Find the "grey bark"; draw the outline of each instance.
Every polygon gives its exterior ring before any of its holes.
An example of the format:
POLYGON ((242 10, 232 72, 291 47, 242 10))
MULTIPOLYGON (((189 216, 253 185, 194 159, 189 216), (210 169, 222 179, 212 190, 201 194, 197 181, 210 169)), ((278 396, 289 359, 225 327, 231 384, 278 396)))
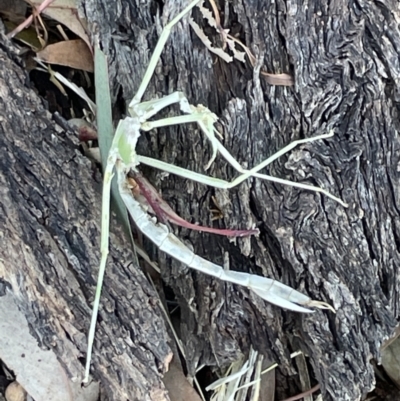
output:
MULTIPOLYGON (((285 312, 249 294, 247 290, 227 285, 186 270, 174 262, 163 272, 164 278, 178 296, 182 315, 181 332, 189 361, 189 373, 202 363, 213 365, 227 363, 252 346, 277 360, 285 374, 294 373, 288 362, 288 353, 299 348, 308 354, 316 377, 327 399, 359 399, 374 387, 374 375, 368 360, 379 357, 379 345, 393 331, 399 312, 399 201, 398 78, 399 72, 398 57, 399 29, 396 23, 397 5, 392 1, 378 3, 347 1, 318 2, 306 6, 302 1, 280 1, 274 2, 236 0, 232 2, 219 2, 225 28, 230 28, 260 59, 268 72, 294 74, 295 87, 271 87, 252 69, 237 62, 227 64, 209 53, 185 21, 174 28, 145 97, 149 100, 181 89, 192 104, 203 103, 219 116, 224 144, 243 166, 253 166, 295 139, 335 131, 334 139, 302 146, 268 168, 271 175, 321 186, 343 198, 350 206, 347 210, 322 195, 252 179, 231 191, 218 191, 171 176, 162 180, 158 172, 143 169, 179 214, 191 220, 210 224, 210 195, 215 195, 224 213, 223 226, 242 228, 256 222, 262 231, 260 237, 229 242, 223 239, 180 230, 179 235, 191 243, 199 254, 221 264, 225 252, 229 252, 230 268, 274 277, 318 299, 329 301, 337 310, 337 314, 322 312, 306 316, 285 312)), ((157 2, 113 2, 85 0, 82 5, 87 18, 111 61, 110 70, 114 99, 120 92, 127 103, 137 89, 162 28, 187 2, 166 1, 161 11, 157 2)), ((208 141, 191 125, 142 134, 138 147, 141 153, 200 172, 211 155, 208 141)), ((219 157, 208 173, 230 180, 235 174, 219 157)), ((207 27, 206 32, 216 41, 216 32, 207 27)), ((195 18, 204 26, 201 16, 195 11, 195 18)))
MULTIPOLYGON (((399 184, 398 47, 400 33, 397 25, 398 11, 396 2, 337 1, 316 3, 306 6, 300 1, 235 1, 218 5, 224 12, 223 25, 234 32, 260 59, 268 72, 289 72, 294 75, 295 87, 271 87, 247 64, 226 64, 210 54, 184 21, 174 28, 145 97, 149 100, 181 89, 192 103, 205 105, 220 117, 219 126, 224 135, 223 143, 243 166, 252 167, 294 139, 335 131, 335 138, 302 146, 269 167, 271 175, 324 187, 350 204, 348 209, 314 193, 252 179, 231 191, 218 191, 170 176, 164 180, 158 172, 142 169, 178 214, 192 221, 210 224, 211 195, 215 195, 225 217, 215 225, 242 228, 257 223, 261 231, 261 237, 230 242, 214 236, 179 230, 178 235, 192 244, 197 253, 220 264, 228 251, 231 269, 255 273, 275 278, 317 299, 330 302, 338 313, 320 312, 307 316, 287 312, 260 300, 245 289, 225 284, 188 270, 148 247, 159 259, 165 281, 176 293, 181 309, 181 334, 185 347, 189 374, 202 363, 214 366, 227 364, 252 346, 280 363, 281 373, 287 376, 296 373, 289 361, 290 352, 300 349, 309 355, 314 375, 321 386, 326 399, 360 399, 374 387, 374 378, 370 358, 379 359, 379 346, 393 331, 399 315, 399 184)), ((155 393, 144 393, 144 388, 162 392, 160 374, 168 354, 162 323, 156 313, 157 307, 143 300, 152 293, 139 271, 132 267, 128 273, 121 273, 118 267, 109 267, 102 319, 108 318, 116 338, 110 338, 104 321, 97 335, 93 372, 105 383, 108 397, 118 399, 116 389, 129 395, 129 399, 156 399, 155 393), (130 301, 135 308, 150 307, 146 320, 160 343, 147 340, 141 324, 120 312, 144 316, 142 309, 128 310, 114 279, 133 287, 130 301), (127 338, 128 330, 132 340, 134 373, 145 371, 142 382, 127 369, 132 369, 129 359, 119 365, 110 364, 116 354, 112 348, 119 338, 127 338), (139 275, 128 281, 125 275, 139 275)), ((129 101, 138 87, 163 25, 187 2, 167 1, 161 10, 159 2, 82 0, 81 7, 88 20, 91 34, 98 34, 103 49, 109 56, 113 99, 129 101)), ((192 125, 143 134, 138 145, 139 152, 201 173, 211 154, 208 142, 192 125)), ((85 334, 93 286, 83 286, 92 263, 85 257, 98 258, 97 231, 82 246, 74 233, 84 225, 75 214, 64 216, 71 226, 55 231, 56 238, 64 238, 73 254, 78 253, 80 264, 69 263, 69 267, 89 296, 73 298, 83 302, 76 320, 79 333, 85 334)), ((208 173, 229 180, 236 175, 220 157, 208 173)), ((69 198, 90 190, 86 184, 67 193, 69 198)), ((84 223, 92 228, 99 216, 84 215, 84 223)), ((90 193, 80 208, 93 203, 94 194, 90 193)), ((50 194, 44 188, 30 196, 36 199, 38 193, 50 194)), ((41 213, 52 205, 36 206, 41 213)), ((208 28, 207 33, 215 39, 216 33, 208 28)), ((195 10, 196 21, 204 23, 195 10)), ((59 350, 60 360, 68 356, 59 350)))
MULTIPOLYGON (((0 194, 0 296, 10 293, 19 309, 24 314, 39 345, 56 353, 68 377, 75 383, 82 380, 90 318, 99 262, 101 185, 94 180, 90 161, 81 154, 75 133, 65 131, 53 120, 42 101, 29 86, 29 79, 2 33, 0 45, 0 194)), ((132 256, 122 230, 115 228, 111 238, 111 251, 102 297, 102 308, 98 322, 93 363, 98 378, 104 387, 105 399, 166 400, 166 392, 161 379, 171 358, 171 352, 167 344, 166 330, 155 292, 139 268, 132 264, 132 256)), ((26 348, 25 353, 33 351, 26 348)))

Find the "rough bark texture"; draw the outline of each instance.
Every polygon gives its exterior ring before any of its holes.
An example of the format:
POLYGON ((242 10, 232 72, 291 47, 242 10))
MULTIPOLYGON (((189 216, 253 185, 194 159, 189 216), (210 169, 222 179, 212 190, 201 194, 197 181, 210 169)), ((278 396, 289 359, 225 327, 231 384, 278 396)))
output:
MULTIPOLYGON (((335 130, 335 138, 302 146, 268 168, 271 175, 321 186, 350 203, 348 210, 322 195, 253 179, 230 191, 218 191, 171 176, 163 179, 159 172, 142 169, 180 216, 209 225, 211 195, 215 195, 225 217, 218 225, 243 228, 258 223, 261 237, 230 242, 214 236, 180 230, 178 235, 192 244, 198 254, 221 264, 227 251, 231 269, 271 276, 315 298, 328 301, 336 308, 337 314, 322 311, 308 316, 289 313, 260 300, 245 289, 227 285, 188 270, 159 254, 165 280, 177 295, 181 309, 181 334, 186 350, 189 373, 202 363, 214 366, 227 363, 252 346, 279 362, 284 375, 294 374, 288 355, 299 348, 309 355, 315 375, 327 399, 358 400, 375 386, 370 358, 379 358, 379 345, 393 332, 399 313, 399 261, 400 226, 398 81, 400 32, 398 26, 399 10, 396 1, 378 2, 338 0, 305 5, 303 1, 236 0, 218 3, 224 14, 223 23, 257 54, 268 72, 294 74, 295 87, 271 87, 247 64, 227 64, 210 54, 184 20, 174 28, 144 99, 159 97, 180 89, 192 104, 204 104, 220 117, 219 127, 224 135, 223 143, 244 167, 254 166, 293 140, 335 130)), ((23 131, 41 137, 38 152, 53 147, 48 117, 40 114, 41 107, 33 95, 28 99, 16 98, 36 114, 18 128, 4 125, 15 108, 5 111, 1 129, 10 132, 13 148, 7 152, 20 162, 1 160, 3 178, 13 173, 10 164, 20 169, 19 176, 38 190, 13 192, 21 178, 5 181, 15 198, 7 215, 39 226, 44 240, 36 233, 38 229, 17 225, 15 239, 27 232, 25 243, 42 259, 50 242, 72 282, 67 285, 86 295, 66 297, 57 311, 59 315, 76 303, 73 319, 77 332, 84 335, 89 317, 88 300, 92 297, 86 282, 95 283, 90 269, 96 265, 99 214, 92 204, 96 198, 87 181, 78 182, 76 147, 59 162, 25 157, 19 148, 32 141, 13 139, 23 131), (65 177, 44 182, 41 173, 65 177), (60 216, 65 210, 62 193, 68 205, 68 214, 60 216)), ((118 399, 117 387, 132 399, 155 399, 155 392, 162 388, 157 371, 168 356, 161 320, 154 313, 158 308, 145 299, 153 294, 138 270, 117 264, 117 248, 112 249, 114 266, 108 269, 103 313, 95 351, 94 373, 105 382, 109 397, 118 399), (143 315, 152 335, 159 335, 157 344, 145 337, 143 315), (134 351, 132 356, 121 354, 121 337, 134 351), (146 380, 136 383, 140 371, 146 380)), ((128 103, 138 87, 162 28, 187 2, 81 0, 92 34, 98 34, 103 50, 109 55, 113 100, 121 96, 128 103)), ((192 125, 143 134, 137 147, 140 153, 200 172, 211 156, 208 141, 192 125)), ((208 173, 228 180, 236 175, 220 157, 208 173)), ((43 295, 40 274, 31 267, 31 300, 43 295)), ((60 277, 53 274, 54 259, 39 270, 52 285, 60 277)), ((25 299, 26 315, 38 316, 25 299)), ((57 328, 47 323, 52 332, 63 339, 57 328)), ((204 25, 196 9, 193 16, 204 25)), ((61 349, 57 351, 61 359, 67 358, 61 349)), ((126 253, 119 260, 129 261, 126 253)), ((214 38, 214 30, 205 29, 214 38)))
MULTIPOLYGON (((15 302, 30 324, 32 335, 36 337, 40 345, 55 352, 69 377, 75 382, 82 380, 86 343, 99 261, 100 217, 100 184, 94 181, 91 164, 79 151, 79 144, 73 133, 63 131, 52 119, 41 100, 29 86, 26 74, 2 35, 0 47, 0 232, 0 294, 4 295, 6 288, 14 295, 15 302)), ((163 400, 167 396, 161 378, 171 358, 165 327, 156 294, 139 268, 132 264, 132 255, 121 231, 115 230, 111 240, 112 246, 102 299, 102 305, 97 332, 93 362, 97 378, 101 379, 109 399, 163 400), (118 385, 121 380, 125 386, 118 385)))
MULTIPOLYGON (((295 79, 295 87, 271 87, 252 69, 237 62, 227 64, 209 53, 184 20, 174 28, 144 99, 153 99, 180 89, 192 103, 205 105, 219 116, 224 144, 243 166, 254 166, 292 140, 324 133, 331 129, 335 130, 335 138, 303 146, 269 167, 269 174, 324 187, 350 204, 348 210, 322 195, 252 179, 231 191, 218 191, 170 176, 163 180, 158 172, 144 171, 181 216, 210 225, 210 196, 215 195, 224 213, 221 225, 244 228, 256 222, 262 231, 260 237, 229 242, 223 239, 181 230, 180 236, 188 240, 200 255, 222 264, 225 252, 229 252, 230 268, 274 277, 318 299, 329 301, 337 310, 337 314, 321 312, 306 317, 285 312, 249 294, 247 290, 231 286, 186 270, 174 262, 163 272, 165 280, 178 295, 182 317, 181 331, 192 373, 199 364, 224 364, 252 346, 271 355, 280 363, 284 372, 289 373, 288 354, 299 348, 309 355, 315 375, 328 399, 359 399, 374 387, 374 375, 368 360, 379 357, 380 343, 393 331, 399 311, 399 152, 397 103, 399 96, 396 84, 400 72, 398 58, 399 29, 396 21, 399 16, 398 3, 337 0, 306 5, 301 1, 219 1, 224 24, 258 55, 268 72, 291 72, 295 79)), ((113 98, 121 94, 127 103, 136 91, 163 25, 182 8, 186 1, 166 1, 161 10, 158 2, 84 0, 82 6, 93 32, 98 32, 103 49, 109 56, 113 98)), ((200 172, 210 157, 209 143, 192 125, 167 129, 142 135, 138 147, 141 153, 200 172)), ((220 157, 209 171, 210 175, 231 179, 235 174, 220 157)), ((206 25, 196 9, 195 20, 206 25)), ((206 27, 206 32, 215 39, 216 32, 206 27)))

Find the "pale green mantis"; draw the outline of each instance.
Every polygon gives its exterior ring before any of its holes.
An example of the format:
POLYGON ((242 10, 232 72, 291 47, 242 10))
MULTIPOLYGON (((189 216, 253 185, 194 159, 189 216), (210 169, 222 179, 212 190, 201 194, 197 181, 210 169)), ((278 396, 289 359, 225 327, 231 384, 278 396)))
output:
POLYGON ((298 145, 333 136, 332 132, 327 134, 301 140, 295 141, 250 170, 244 170, 223 145, 217 139, 214 125, 217 120, 217 116, 203 105, 191 106, 182 92, 175 92, 160 99, 141 102, 142 98, 151 78, 171 30, 200 0, 194 0, 166 25, 159 39, 143 79, 138 90, 129 105, 129 116, 119 122, 109 153, 104 174, 102 213, 101 260, 98 280, 88 341, 88 350, 84 382, 88 382, 93 342, 102 286, 109 247, 110 188, 115 168, 118 178, 118 191, 129 213, 140 230, 159 248, 187 266, 226 281, 247 287, 262 298, 276 305, 298 312, 309 313, 314 311, 309 307, 331 308, 328 304, 312 300, 307 296, 275 280, 251 274, 226 270, 222 267, 206 260, 195 254, 170 232, 167 226, 156 222, 133 196, 127 177, 128 172, 136 169, 140 163, 207 185, 218 188, 229 189, 252 177, 271 181, 321 193, 331 198, 343 206, 347 206, 343 201, 321 188, 293 182, 259 173, 259 171, 298 145), (151 158, 138 155, 135 149, 141 130, 146 131, 159 127, 175 125, 195 122, 210 141, 213 149, 212 157, 207 167, 213 162, 218 152, 241 174, 230 182, 191 171, 151 158), (161 110, 177 102, 184 115, 153 121, 147 121, 161 110))

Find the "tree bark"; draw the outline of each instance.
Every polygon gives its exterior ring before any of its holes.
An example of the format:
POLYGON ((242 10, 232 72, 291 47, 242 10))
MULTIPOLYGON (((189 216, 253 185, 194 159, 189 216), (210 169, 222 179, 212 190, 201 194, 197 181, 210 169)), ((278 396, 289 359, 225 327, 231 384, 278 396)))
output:
MULTIPOLYGON (((359 399, 374 387, 374 374, 368 360, 379 357, 379 344, 393 332, 399 312, 398 248, 399 228, 399 153, 396 79, 399 73, 397 41, 400 33, 394 18, 399 9, 395 2, 381 3, 337 1, 306 7, 301 1, 273 2, 236 0, 232 2, 219 2, 223 24, 256 54, 267 72, 293 73, 295 87, 269 86, 256 69, 236 61, 229 65, 209 52, 189 27, 186 19, 174 27, 144 99, 153 99, 181 89, 193 105, 203 104, 219 116, 219 128, 223 133, 223 144, 243 166, 251 168, 293 140, 325 133, 333 129, 336 135, 330 140, 314 142, 293 151, 270 166, 269 173, 275 176, 320 186, 339 196, 350 205, 347 210, 323 195, 253 179, 229 191, 216 190, 171 176, 164 180, 159 172, 143 169, 180 216, 210 225, 211 194, 215 196, 224 214, 222 226, 242 228, 257 224, 261 230, 260 238, 241 239, 232 243, 214 236, 179 230, 180 237, 190 241, 197 253, 220 264, 228 251, 231 269, 256 273, 276 278, 317 299, 325 300, 334 306, 338 313, 321 312, 308 316, 289 313, 263 302, 245 289, 228 285, 184 269, 174 261, 163 272, 164 278, 178 296, 182 314, 181 332, 188 356, 190 374, 201 364, 225 364, 252 346, 276 359, 285 373, 293 373, 287 358, 290 352, 299 349, 308 354, 316 377, 327 399, 359 399)), ((156 3, 86 1, 82 3, 89 22, 111 60, 110 72, 114 99, 120 94, 127 103, 137 90, 161 29, 187 2, 167 1, 160 10, 156 3)), ((193 126, 180 126, 143 134, 138 145, 139 152, 201 173, 211 154, 209 143, 193 126)), ((208 172, 214 176, 231 180, 236 175, 219 156, 208 172)), ((204 31, 214 40, 218 40, 216 32, 205 26, 204 31)), ((195 9, 193 18, 204 27, 206 23, 195 9)))
MULTIPOLYGON (((54 352, 71 381, 70 388, 82 380, 91 310, 98 270, 100 238, 101 185, 93 179, 91 162, 80 153, 78 141, 74 133, 62 129, 52 118, 42 101, 29 86, 29 81, 9 43, 2 34, 0 49, 0 145, 2 156, 0 160, 0 242, 0 296, 10 293, 19 309, 24 314, 39 345, 54 352)), ((155 292, 139 268, 132 263, 133 258, 122 230, 114 224, 107 273, 102 294, 102 307, 98 321, 93 364, 96 375, 104 387, 107 399, 165 400, 167 396, 161 379, 172 357, 168 344, 166 330, 155 292)), ((0 334, 0 358, 4 357, 1 351, 5 339, 0 334)), ((64 399, 62 394, 50 394, 57 400, 64 399)), ((35 350, 25 349, 21 359, 35 350)), ((38 372, 28 365, 34 377, 38 372)))
MULTIPOLYGON (((221 366, 235 360, 251 346, 278 362, 283 375, 294 375, 288 354, 299 349, 308 355, 316 378, 326 399, 360 399, 375 387, 371 359, 379 359, 381 343, 394 331, 399 313, 399 173, 398 58, 399 29, 396 20, 399 12, 397 2, 333 1, 306 6, 300 1, 219 1, 223 24, 258 56, 261 67, 271 73, 292 73, 296 84, 292 87, 270 86, 256 69, 236 61, 229 65, 209 52, 184 20, 173 29, 144 100, 160 97, 181 89, 193 105, 203 104, 220 117, 218 125, 225 146, 243 167, 252 167, 295 139, 310 137, 334 130, 334 138, 301 146, 268 167, 270 175, 323 187, 349 203, 347 210, 328 198, 311 192, 251 178, 231 191, 213 189, 148 169, 141 169, 180 216, 192 221, 235 228, 260 226, 260 237, 235 241, 175 228, 177 235, 189 242, 200 255, 221 265, 228 255, 230 268, 278 279, 315 299, 329 301, 337 311, 302 315, 288 312, 264 302, 243 288, 225 284, 187 269, 147 246, 163 268, 163 278, 177 296, 181 313, 181 337, 185 347, 188 372, 193 375, 199 365, 221 366), (212 224, 210 214, 211 196, 215 196, 225 218, 212 224)), ((97 332, 93 373, 102 380, 111 399, 124 392, 132 399, 153 399, 163 391, 159 372, 167 365, 169 352, 164 327, 151 291, 138 269, 116 261, 129 261, 129 254, 117 255, 121 247, 113 236, 113 266, 108 267, 101 326, 97 332), (123 337, 134 350, 132 357, 118 345, 123 337), (136 309, 127 310, 127 301, 136 309), (141 372, 146 380, 137 381, 141 372), (145 321, 151 328, 142 329, 145 321)), ((52 168, 49 178, 64 172, 68 177, 48 182, 28 196, 17 198, 17 210, 31 210, 18 203, 37 200, 40 216, 53 216, 55 229, 45 231, 59 249, 57 258, 79 257, 65 264, 78 284, 67 283, 84 294, 76 297, 61 296, 67 309, 73 301, 77 332, 86 334, 94 281, 93 266, 97 266, 98 210, 92 210, 95 197, 88 181, 74 182, 84 173, 76 167, 71 174, 64 166, 77 160, 75 150, 61 162, 39 163, 19 156, 20 176, 30 183, 32 164, 38 168, 34 181, 45 182, 38 173, 52 168), (64 190, 69 213, 60 217, 65 208, 60 192, 71 179, 71 191, 64 190), (44 204, 41 197, 59 193, 54 201, 44 204), (75 200, 83 191, 85 202, 75 200)), ((97 35, 104 51, 109 57, 113 100, 129 102, 138 87, 162 28, 188 1, 159 2, 84 0, 80 3, 93 35, 97 35)), ((208 141, 192 124, 141 134, 137 152, 202 173, 212 153, 208 141)), ((228 180, 237 175, 220 156, 207 173, 228 180)), ((37 111, 38 123, 25 129, 51 142, 37 111)), ((28 299, 37 299, 38 267, 32 267, 32 293, 28 299)), ((61 293, 52 269, 43 267, 39 270, 61 293)), ((207 26, 196 8, 192 15, 202 27, 207 26)), ((39 236, 31 246, 43 258, 39 236)), ((15 235, 20 241, 27 229, 21 223, 15 235)), ((215 30, 204 28, 209 38, 219 41, 215 30)), ((3 177, 10 173, 10 161, 2 163, 3 177)), ((16 268, 5 276, 9 283, 17 275, 16 268)), ((66 337, 50 324, 58 339, 66 337)), ((17 186, 8 178, 9 193, 17 186)), ((9 125, 11 141, 18 134, 9 125)), ((66 361, 67 355, 56 349, 60 359, 66 361)), ((54 313, 46 308, 46 323, 54 313)), ((24 221, 41 222, 24 216, 18 218, 24 221)), ((22 309, 33 313, 26 300, 22 309)), ((160 116, 178 114, 177 108, 160 116)), ((9 154, 21 154, 20 150, 10 149, 9 154)))

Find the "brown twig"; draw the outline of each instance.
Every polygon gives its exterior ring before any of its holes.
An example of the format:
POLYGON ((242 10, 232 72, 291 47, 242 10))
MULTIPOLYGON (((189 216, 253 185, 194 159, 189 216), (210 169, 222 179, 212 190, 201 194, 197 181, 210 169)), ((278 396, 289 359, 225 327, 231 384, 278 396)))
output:
MULTIPOLYGON (((10 39, 12 38, 26 28, 32 23, 33 19, 33 14, 32 14, 23 22, 12 31, 6 35, 10 39)), ((56 0, 44 0, 42 4, 36 9, 36 13, 40 13, 46 8, 53 2, 56 0)))

